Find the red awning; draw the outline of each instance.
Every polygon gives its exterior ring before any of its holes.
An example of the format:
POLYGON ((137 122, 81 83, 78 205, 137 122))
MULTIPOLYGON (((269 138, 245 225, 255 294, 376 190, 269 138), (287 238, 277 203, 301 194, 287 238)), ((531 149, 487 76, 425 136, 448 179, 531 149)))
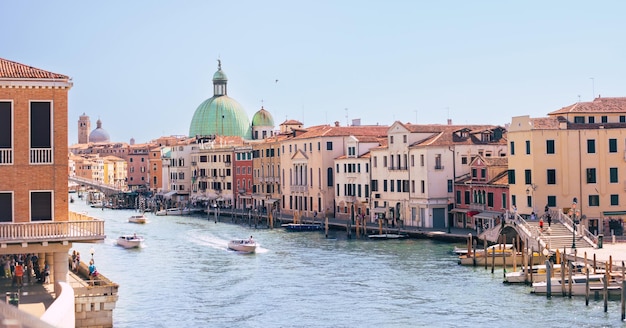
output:
POLYGON ((477 211, 469 211, 468 213, 467 211, 467 216, 472 217, 477 214, 481 212, 477 211))

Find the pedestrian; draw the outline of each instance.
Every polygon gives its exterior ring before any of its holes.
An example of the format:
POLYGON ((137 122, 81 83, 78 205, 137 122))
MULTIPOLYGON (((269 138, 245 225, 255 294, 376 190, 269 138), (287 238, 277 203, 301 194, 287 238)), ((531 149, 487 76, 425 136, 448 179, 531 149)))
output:
POLYGON ((548 212, 547 217, 548 228, 549 227, 551 226, 552 218, 551 220, 551 216, 548 212))
POLYGON ((93 281, 96 276, 97 278, 98 273, 95 265, 93 260, 90 260, 89 265, 89 271, 90 285, 94 285, 93 281))
POLYGON ((49 284, 50 282, 50 274, 49 265, 46 263, 44 266, 43 274, 44 280, 44 284, 49 284))
POLYGON ((71 258, 71 269, 72 271, 76 271, 76 250, 73 250, 71 258))
POLYGON ((536 218, 536 214, 533 212, 532 211, 530 218, 533 222, 536 218))
POLYGON ((543 231, 543 227, 544 223, 543 218, 540 218, 539 223, 539 227, 541 231, 543 231))
POLYGON ((16 283, 17 287, 19 288, 23 286, 23 279, 24 269, 22 265, 22 262, 18 262, 15 267, 15 271, 16 283))

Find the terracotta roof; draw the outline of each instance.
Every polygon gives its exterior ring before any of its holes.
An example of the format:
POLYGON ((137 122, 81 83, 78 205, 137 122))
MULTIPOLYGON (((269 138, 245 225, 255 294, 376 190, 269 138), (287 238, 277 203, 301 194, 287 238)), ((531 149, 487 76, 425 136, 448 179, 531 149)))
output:
POLYGON ((548 115, 555 115, 573 113, 578 113, 582 114, 587 113, 626 113, 626 97, 615 97, 603 98, 599 97, 590 102, 579 102, 569 106, 564 107, 560 109, 549 113, 548 115))
POLYGON ((304 139, 320 137, 354 136, 358 138, 365 136, 378 137, 387 136, 388 126, 351 126, 347 127, 324 125, 320 125, 307 128, 306 131, 294 138, 297 139, 304 139))
POLYGON ((482 157, 487 166, 507 166, 508 168, 508 157, 482 157))
POLYGON ((301 125, 303 124, 299 121, 291 119, 292 120, 286 120, 282 123, 279 125, 301 125))
POLYGON ((1 58, 0 59, 0 78, 28 79, 69 79, 69 77, 61 74, 54 73, 22 64, 1 58))
POLYGON ((559 127, 559 117, 545 117, 541 118, 530 118, 533 130, 534 129, 540 129, 544 130, 553 129, 558 129, 559 127))
POLYGON ((435 146, 458 145, 489 144, 494 145, 499 144, 506 145, 507 143, 506 136, 506 132, 504 129, 502 138, 496 141, 482 141, 480 133, 493 130, 501 127, 490 125, 475 125, 459 126, 449 125, 447 126, 439 126, 444 128, 439 131, 435 131, 432 135, 425 139, 412 144, 411 147, 420 146, 435 146), (464 129, 468 129, 472 131, 467 138, 458 137, 456 133, 457 132, 464 129))

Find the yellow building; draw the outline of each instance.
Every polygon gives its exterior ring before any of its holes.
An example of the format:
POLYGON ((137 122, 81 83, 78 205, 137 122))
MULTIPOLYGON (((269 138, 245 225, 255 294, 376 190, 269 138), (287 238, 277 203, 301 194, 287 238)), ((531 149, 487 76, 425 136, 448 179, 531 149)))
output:
POLYGON ((579 102, 552 112, 543 118, 531 118, 527 116, 513 117, 509 130, 509 177, 511 204, 521 215, 530 215, 534 212, 539 216, 544 214, 546 205, 552 210, 559 209, 567 214, 571 208, 575 208, 575 219, 585 226, 593 233, 615 234, 622 235, 623 220, 626 215, 626 197, 624 193, 626 182, 626 98, 602 98, 598 97, 591 102, 579 102))

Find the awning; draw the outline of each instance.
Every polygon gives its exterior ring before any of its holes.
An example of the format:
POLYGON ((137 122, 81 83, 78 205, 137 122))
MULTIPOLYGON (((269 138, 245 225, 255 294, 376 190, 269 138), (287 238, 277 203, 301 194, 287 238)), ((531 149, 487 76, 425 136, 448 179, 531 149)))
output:
POLYGON ((493 219, 503 214, 499 212, 487 211, 485 211, 474 215, 473 217, 475 218, 488 219, 493 219))
POLYGON ((472 217, 475 215, 481 213, 478 211, 468 211, 467 214, 467 216, 472 217))
POLYGON ((165 198, 171 198, 175 193, 176 195, 177 191, 171 191, 165 194, 164 195, 165 198))
POLYGON ((604 211, 603 214, 605 216, 621 216, 626 215, 626 211, 604 211))

